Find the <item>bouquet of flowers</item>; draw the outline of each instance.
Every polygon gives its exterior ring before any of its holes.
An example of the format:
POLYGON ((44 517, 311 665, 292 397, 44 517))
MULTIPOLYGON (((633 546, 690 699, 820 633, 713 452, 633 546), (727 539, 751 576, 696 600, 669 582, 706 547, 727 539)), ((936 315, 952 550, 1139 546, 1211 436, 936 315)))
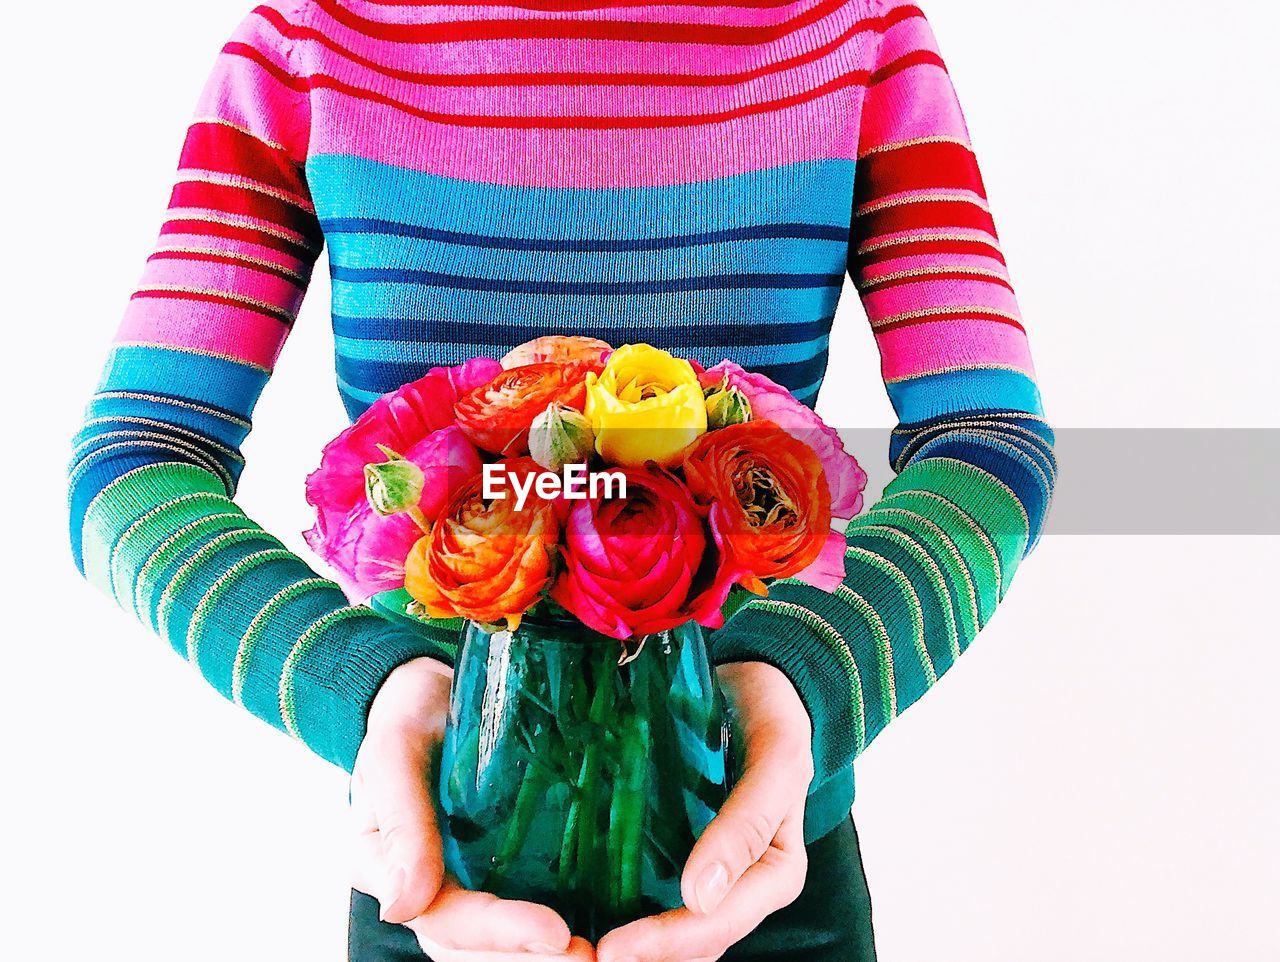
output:
POLYGON ((306 488, 317 517, 307 542, 331 565, 350 596, 425 624, 456 618, 462 637, 441 774, 447 862, 465 885, 552 904, 584 935, 679 904, 679 874, 688 851, 725 796, 727 726, 710 671, 702 629, 720 627, 729 611, 776 579, 793 577, 830 591, 843 577, 844 539, 831 525, 860 511, 866 476, 832 430, 781 386, 726 360, 710 369, 641 343, 618 347, 585 337, 544 337, 525 343, 501 359, 479 358, 429 374, 380 399, 327 447, 306 488))

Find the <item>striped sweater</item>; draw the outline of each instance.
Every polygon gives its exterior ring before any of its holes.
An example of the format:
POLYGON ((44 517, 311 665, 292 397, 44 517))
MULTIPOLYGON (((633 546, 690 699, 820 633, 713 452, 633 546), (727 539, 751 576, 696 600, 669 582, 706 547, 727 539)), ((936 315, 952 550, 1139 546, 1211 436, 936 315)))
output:
POLYGON ((271 0, 251 12, 221 52, 185 142, 169 212, 76 439, 69 484, 73 552, 85 575, 168 639, 216 689, 337 764, 351 766, 372 697, 390 670, 414 656, 452 657, 456 638, 413 632, 345 599, 232 501, 252 411, 288 334, 321 247, 328 247, 338 388, 350 416, 431 367, 504 351, 536 334, 577 333, 671 348, 710 365, 726 357, 777 380, 808 404, 816 399, 828 365, 828 338, 846 271, 855 279, 881 356, 884 381, 901 423, 890 441, 896 480, 849 529, 845 585, 828 594, 788 580, 738 611, 711 641, 718 661, 767 660, 793 679, 816 723, 809 836, 835 824, 852 801, 852 759, 945 672, 987 621, 1041 527, 1056 473, 1025 336, 961 113, 923 12, 897 0, 671 0, 514 0, 510 5, 391 0, 271 0))

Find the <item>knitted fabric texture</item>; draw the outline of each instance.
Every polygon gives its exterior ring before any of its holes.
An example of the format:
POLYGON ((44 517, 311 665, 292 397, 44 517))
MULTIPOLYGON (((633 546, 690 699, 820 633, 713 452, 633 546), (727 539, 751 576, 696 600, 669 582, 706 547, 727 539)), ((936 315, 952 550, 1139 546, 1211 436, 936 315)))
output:
POLYGON ((1022 324, 960 109, 923 12, 894 0, 741 0, 714 8, 696 0, 649 6, 618 0, 526 0, 517 5, 412 5, 386 0, 274 0, 253 10, 223 49, 189 130, 162 236, 124 319, 76 445, 70 477, 71 540, 83 573, 157 630, 222 693, 341 766, 352 766, 370 702, 386 674, 413 656, 453 657, 457 638, 411 632, 345 598, 232 502, 251 414, 295 318, 318 253, 328 246, 338 389, 350 415, 434 366, 504 351, 537 334, 572 333, 665 346, 710 365, 726 357, 773 378, 811 404, 827 370, 829 334, 846 271, 856 281, 882 360, 884 382, 901 423, 891 438, 896 480, 849 529, 845 584, 830 595, 789 580, 738 611, 712 639, 717 661, 766 660, 789 674, 813 716, 816 768, 808 831, 813 838, 848 813, 854 757, 954 663, 989 618, 1041 529, 1056 470, 1022 324))

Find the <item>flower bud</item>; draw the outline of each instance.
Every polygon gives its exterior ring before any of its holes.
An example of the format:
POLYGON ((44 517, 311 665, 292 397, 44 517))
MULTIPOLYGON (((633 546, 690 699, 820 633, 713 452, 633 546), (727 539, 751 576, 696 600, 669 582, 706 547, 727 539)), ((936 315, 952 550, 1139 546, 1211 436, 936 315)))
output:
POLYGON ((594 448, 594 435, 589 422, 582 412, 560 404, 553 403, 534 419, 530 428, 529 443, 530 455, 538 465, 548 470, 558 472, 567 464, 584 463, 589 459, 594 448))
POLYGON ((732 425, 744 423, 750 420, 752 412, 749 400, 737 387, 729 386, 727 380, 722 380, 720 384, 705 391, 708 425, 709 430, 717 430, 732 425))
POLYGON ((422 496, 425 480, 423 472, 416 464, 399 457, 393 457, 388 462, 365 464, 364 471, 366 497, 374 512, 383 517, 404 513, 417 507, 422 496))

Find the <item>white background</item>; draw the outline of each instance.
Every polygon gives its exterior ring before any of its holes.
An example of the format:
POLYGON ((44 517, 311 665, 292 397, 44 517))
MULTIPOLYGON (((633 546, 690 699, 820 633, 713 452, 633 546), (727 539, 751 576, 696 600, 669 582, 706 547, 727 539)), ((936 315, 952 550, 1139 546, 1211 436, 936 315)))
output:
MULTIPOLYGON (((344 777, 207 691, 184 663, 75 577, 64 541, 61 476, 71 434, 159 225, 182 132, 216 49, 249 7, 247 0, 21 4, 6 11, 3 243, 6 395, 0 736, 3 740, 0 855, 5 956, 17 959, 342 960, 344 956, 344 777)), ((1275 576, 1280 567, 1279 539, 1054 537, 1043 542, 985 635, 942 684, 880 739, 860 762, 857 808, 884 962, 1247 961, 1280 958, 1274 911, 1280 889, 1280 711, 1275 576)), ((1051 418, 1058 427, 1278 426, 1277 120, 1272 53, 1280 22, 1273 3, 1086 0, 925 0, 968 113, 1030 330, 1051 418)), ((302 477, 342 423, 326 331, 327 282, 319 279, 259 412, 241 498, 247 509, 301 549, 302 477)), ((841 425, 891 426, 872 345, 854 297, 845 300, 822 412, 841 425)), ((1182 463, 1174 450, 1142 482, 1184 490, 1186 512, 1205 512, 1232 493, 1214 488, 1214 465, 1182 463)), ((884 449, 857 452, 884 482, 884 449)))

